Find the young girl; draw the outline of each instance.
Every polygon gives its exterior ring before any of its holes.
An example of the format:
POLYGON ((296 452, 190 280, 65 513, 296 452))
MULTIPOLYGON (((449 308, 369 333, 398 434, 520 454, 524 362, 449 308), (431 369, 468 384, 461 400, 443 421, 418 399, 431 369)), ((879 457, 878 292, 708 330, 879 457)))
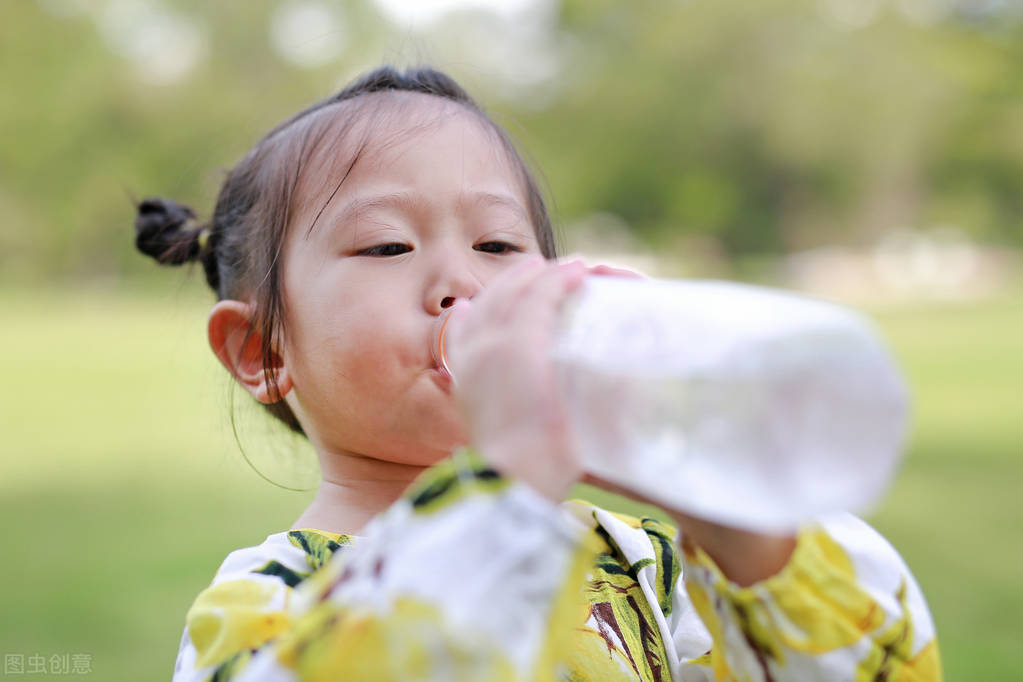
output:
POLYGON ((137 246, 164 264, 199 260, 218 299, 207 325, 213 351, 241 386, 288 426, 308 437, 318 454, 323 481, 313 502, 288 531, 270 535, 262 545, 232 552, 188 612, 174 680, 534 680, 940 680, 934 627, 918 586, 896 552, 868 526, 850 515, 808 525, 792 538, 737 531, 667 510, 680 528, 562 500, 582 475, 545 351, 560 306, 591 270, 577 262, 556 264, 550 220, 536 182, 508 137, 448 76, 426 68, 402 73, 384 67, 274 128, 228 173, 209 223, 197 224, 193 211, 172 201, 149 199, 138 206, 137 246), (458 346, 457 387, 431 356, 431 334, 437 317, 454 305, 452 343, 458 346))

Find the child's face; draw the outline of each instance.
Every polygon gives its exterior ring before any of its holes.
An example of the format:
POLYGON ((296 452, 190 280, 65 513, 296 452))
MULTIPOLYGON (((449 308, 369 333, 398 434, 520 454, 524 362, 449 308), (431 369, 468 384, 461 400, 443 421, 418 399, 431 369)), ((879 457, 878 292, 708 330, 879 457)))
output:
POLYGON ((347 452, 408 464, 430 464, 466 440, 447 377, 438 370, 431 356, 431 330, 438 315, 456 298, 471 298, 496 275, 539 250, 520 181, 499 143, 473 116, 446 102, 425 96, 403 123, 378 127, 369 145, 309 233, 308 228, 338 181, 322 183, 317 179, 291 224, 284 254, 286 329, 282 355, 295 386, 289 399, 319 453, 347 452))

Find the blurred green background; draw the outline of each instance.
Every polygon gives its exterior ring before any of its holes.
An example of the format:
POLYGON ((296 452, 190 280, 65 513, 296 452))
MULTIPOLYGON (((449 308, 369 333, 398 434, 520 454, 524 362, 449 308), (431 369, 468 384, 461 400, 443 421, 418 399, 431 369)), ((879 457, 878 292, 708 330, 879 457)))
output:
POLYGON ((168 195, 209 214, 221 174, 271 125, 379 63, 431 63, 454 74, 527 148, 548 179, 564 249, 661 275, 737 278, 791 288, 858 306, 880 322, 914 392, 914 431, 901 474, 871 521, 901 550, 933 606, 949 680, 1018 680, 1023 602, 1019 441, 1023 440, 1023 305, 1019 250, 1023 236, 1023 11, 1008 0, 657 0, 371 1, 19 0, 0 6, 0 349, 9 377, 0 396, 2 523, 0 653, 22 656, 85 653, 98 680, 169 678, 186 610, 228 552, 288 527, 313 496, 267 484, 246 462, 283 485, 307 489, 317 482, 310 451, 270 424, 231 385, 205 346, 204 318, 211 302, 199 272, 160 271, 132 249, 132 196, 168 195))

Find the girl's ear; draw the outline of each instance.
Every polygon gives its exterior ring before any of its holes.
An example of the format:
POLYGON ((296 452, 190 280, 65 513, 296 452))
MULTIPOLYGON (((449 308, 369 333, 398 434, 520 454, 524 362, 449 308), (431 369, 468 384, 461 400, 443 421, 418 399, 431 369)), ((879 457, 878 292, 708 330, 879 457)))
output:
MULTIPOLYGON (((277 395, 272 398, 268 378, 263 368, 262 347, 262 337, 253 325, 253 307, 247 303, 235 300, 221 300, 213 308, 208 319, 208 338, 213 351, 223 365, 252 396, 261 403, 268 404, 276 402, 277 395)), ((275 351, 270 358, 276 370, 279 397, 283 398, 293 387, 292 379, 280 356, 275 351)))

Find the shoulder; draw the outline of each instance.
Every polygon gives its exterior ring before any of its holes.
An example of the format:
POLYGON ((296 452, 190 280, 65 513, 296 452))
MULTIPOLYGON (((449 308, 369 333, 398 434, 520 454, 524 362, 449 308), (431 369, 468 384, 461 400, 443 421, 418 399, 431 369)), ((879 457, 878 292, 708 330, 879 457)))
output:
POLYGON ((325 563, 333 554, 352 541, 352 537, 310 529, 301 529, 272 534, 259 545, 235 550, 226 557, 209 586, 199 594, 189 609, 176 668, 175 679, 190 679, 193 672, 202 668, 203 680, 215 666, 240 664, 242 659, 286 629, 290 621, 289 606, 294 588, 325 563))
MULTIPOLYGON (((848 576, 873 597, 884 602, 895 600, 905 603, 912 610, 924 611, 923 596, 906 562, 888 540, 864 520, 850 513, 843 513, 823 518, 803 529, 792 563, 808 569, 803 573, 820 572, 826 568, 830 574, 848 576)), ((895 609, 896 604, 882 603, 895 609)))
POLYGON ((294 587, 320 567, 340 548, 353 542, 351 536, 312 529, 297 529, 270 535, 259 545, 239 549, 232 552, 223 561, 214 578, 211 585, 216 585, 228 581, 260 575, 277 577, 289 587, 294 587))
POLYGON ((923 593, 911 570, 900 554, 884 536, 865 521, 851 514, 841 514, 820 521, 818 527, 840 552, 828 548, 825 543, 818 542, 820 554, 838 554, 861 588, 889 612, 904 612, 913 617, 916 631, 916 643, 927 643, 937 634, 923 593))
POLYGON ((857 574, 871 576, 879 573, 884 574, 899 575, 908 572, 908 568, 900 555, 887 539, 865 521, 849 512, 824 518, 817 522, 816 527, 822 531, 842 549, 857 574))

